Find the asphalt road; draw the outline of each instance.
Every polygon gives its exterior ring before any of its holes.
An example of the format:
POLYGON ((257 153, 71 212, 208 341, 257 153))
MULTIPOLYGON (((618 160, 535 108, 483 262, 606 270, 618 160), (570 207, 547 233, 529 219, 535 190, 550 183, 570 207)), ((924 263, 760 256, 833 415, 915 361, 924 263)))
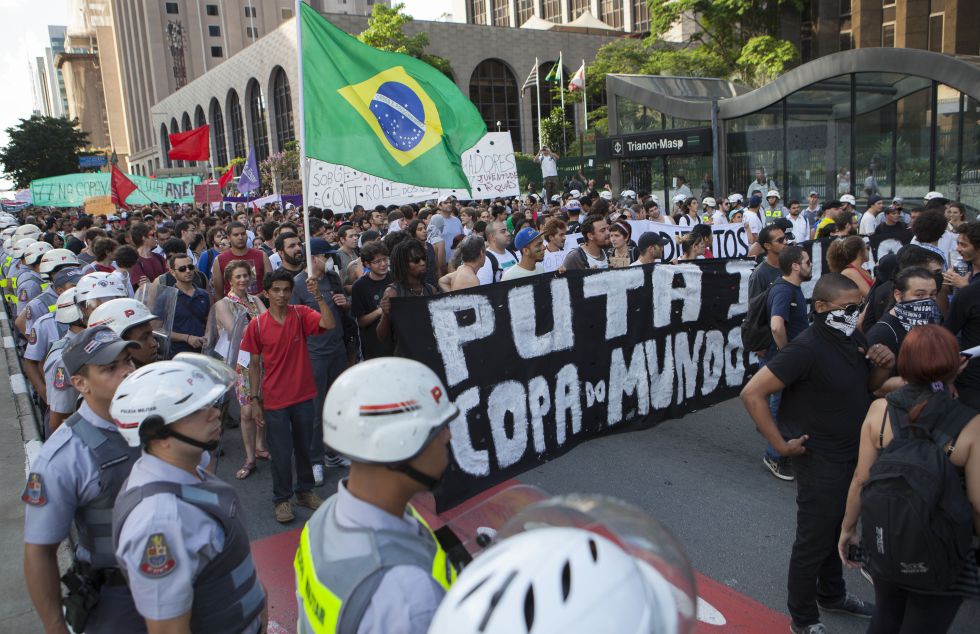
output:
MULTIPOLYGON (((556 460, 522 475, 519 479, 553 493, 599 493, 615 496, 641 507, 660 520, 683 544, 693 565, 699 572, 785 615, 786 575, 795 528, 795 484, 774 479, 761 463, 764 444, 738 400, 732 400, 645 431, 619 434, 587 442, 556 460)), ((241 497, 253 540, 300 527, 311 512, 294 508, 297 518, 291 525, 278 525, 273 516, 270 463, 259 462, 259 470, 243 482, 234 481, 234 473, 241 464, 243 453, 238 429, 229 429, 222 439, 225 455, 219 459, 218 475, 235 485, 241 497)), ((833 633, 855 634, 866 631, 869 621, 828 613, 823 620, 833 633)), ((980 603, 965 602, 951 631, 964 634, 975 632, 980 619, 980 603)), ((849 588, 866 600, 873 600, 873 587, 856 572, 844 571, 849 588)), ((346 470, 328 470, 326 485, 316 490, 324 498, 332 493, 346 470)))

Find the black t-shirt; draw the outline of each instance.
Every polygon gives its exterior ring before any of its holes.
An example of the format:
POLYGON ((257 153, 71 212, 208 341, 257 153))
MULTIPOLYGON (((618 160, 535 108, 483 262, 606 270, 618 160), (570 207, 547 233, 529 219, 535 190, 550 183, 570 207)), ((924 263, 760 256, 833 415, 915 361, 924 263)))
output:
POLYGON ((749 281, 749 299, 766 290, 773 282, 782 277, 782 273, 780 269, 771 265, 764 260, 756 266, 751 275, 749 281))
MULTIPOLYGON (((365 274, 352 284, 351 297, 351 310, 355 319, 368 314, 377 309, 386 289, 391 283, 390 275, 379 281, 371 278, 369 274, 365 274)), ((377 319, 366 326, 360 327, 361 343, 362 352, 365 359, 370 359, 391 354, 392 346, 379 340, 376 333, 377 319)))
MULTIPOLYGON (((976 276, 969 285, 956 291, 944 324, 954 335, 959 335, 961 349, 965 350, 980 345, 980 276, 976 276)), ((956 385, 980 390, 980 361, 975 356, 967 365, 966 369, 959 375, 956 381, 956 385)))
POLYGON ((782 349, 766 366, 786 387, 783 391, 778 415, 781 424, 796 437, 805 433, 810 436, 805 445, 807 452, 820 456, 831 462, 851 462, 857 459, 862 424, 872 400, 872 395, 867 389, 870 368, 863 354, 858 351, 858 346, 867 350, 867 343, 862 334, 856 331, 848 342, 838 338, 814 325, 809 327, 782 349))
POLYGON ((866 337, 869 345, 880 344, 884 345, 890 349, 897 358, 901 344, 907 332, 898 319, 898 318, 886 312, 867 332, 866 337))
POLYGON ((893 234, 902 234, 906 232, 907 228, 904 222, 900 221, 890 226, 883 222, 883 223, 878 226, 874 232, 875 235, 883 235, 885 236, 893 234))
POLYGON ((76 237, 71 233, 66 240, 64 246, 66 248, 73 252, 76 255, 80 254, 85 247, 85 243, 76 237))

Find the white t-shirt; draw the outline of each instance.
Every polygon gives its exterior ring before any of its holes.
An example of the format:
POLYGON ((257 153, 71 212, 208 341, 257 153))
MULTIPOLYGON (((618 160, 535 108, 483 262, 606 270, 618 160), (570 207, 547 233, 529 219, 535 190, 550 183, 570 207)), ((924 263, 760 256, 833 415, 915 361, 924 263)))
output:
POLYGON ((557 162, 553 155, 540 155, 540 161, 541 169, 543 178, 553 177, 557 177, 557 162))
POLYGON ((861 218, 859 226, 859 233, 863 235, 869 235, 873 234, 876 228, 876 216, 869 211, 865 211, 861 218))
POLYGON ((564 251, 557 251, 553 252, 546 250, 544 256, 544 258, 541 264, 545 272, 552 272, 557 270, 562 266, 567 253, 564 251))
POLYGON ((493 267, 491 257, 496 258, 499 270, 501 274, 517 264, 517 258, 505 249, 503 254, 498 253, 488 248, 486 260, 482 268, 476 273, 481 285, 489 284, 499 280, 493 280, 493 267))
POLYGON ((809 222, 808 222, 801 212, 795 219, 792 215, 787 215, 786 219, 793 223, 793 232, 796 242, 800 243, 810 238, 809 222))
POLYGON ((505 281, 538 275, 546 272, 543 267, 542 263, 537 263, 534 270, 527 270, 518 264, 510 267, 502 274, 502 281, 505 281))
POLYGON ((752 234, 756 236, 761 232, 763 225, 758 213, 745 208, 743 215, 744 224, 747 225, 752 234))
POLYGON ((729 222, 724 212, 719 209, 719 210, 714 211, 711 217, 712 224, 725 224, 729 222))

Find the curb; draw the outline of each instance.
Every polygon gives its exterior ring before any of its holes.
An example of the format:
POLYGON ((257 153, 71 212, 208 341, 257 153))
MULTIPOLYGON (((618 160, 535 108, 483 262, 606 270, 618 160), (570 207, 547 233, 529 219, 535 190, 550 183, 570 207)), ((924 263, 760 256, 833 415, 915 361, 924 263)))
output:
POLYGON ((0 308, 0 332, 2 336, 6 361, 6 368, 15 405, 17 417, 25 447, 26 459, 26 470, 30 471, 30 464, 41 445, 40 428, 36 410, 30 395, 30 388, 22 369, 20 357, 17 353, 16 339, 13 333, 13 325, 6 312, 0 308))

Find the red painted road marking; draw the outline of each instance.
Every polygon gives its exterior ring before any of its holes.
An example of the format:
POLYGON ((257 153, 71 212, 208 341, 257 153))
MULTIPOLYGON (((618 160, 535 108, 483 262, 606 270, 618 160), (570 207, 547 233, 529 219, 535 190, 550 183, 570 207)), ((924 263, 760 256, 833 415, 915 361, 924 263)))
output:
MULTIPOLYGON (((706 576, 696 573, 698 593, 702 603, 699 611, 702 617, 695 630, 695 634, 718 634, 726 632, 751 632, 755 634, 783 633, 788 630, 789 618, 706 576)), ((293 530, 252 542, 252 552, 259 576, 268 593, 270 634, 293 634, 296 630, 297 608, 295 594, 295 578, 293 564, 302 526, 293 530)), ((465 503, 441 515, 435 515, 432 495, 417 497, 412 503, 434 530, 452 521, 499 492, 518 483, 510 481, 479 494, 465 503)))

